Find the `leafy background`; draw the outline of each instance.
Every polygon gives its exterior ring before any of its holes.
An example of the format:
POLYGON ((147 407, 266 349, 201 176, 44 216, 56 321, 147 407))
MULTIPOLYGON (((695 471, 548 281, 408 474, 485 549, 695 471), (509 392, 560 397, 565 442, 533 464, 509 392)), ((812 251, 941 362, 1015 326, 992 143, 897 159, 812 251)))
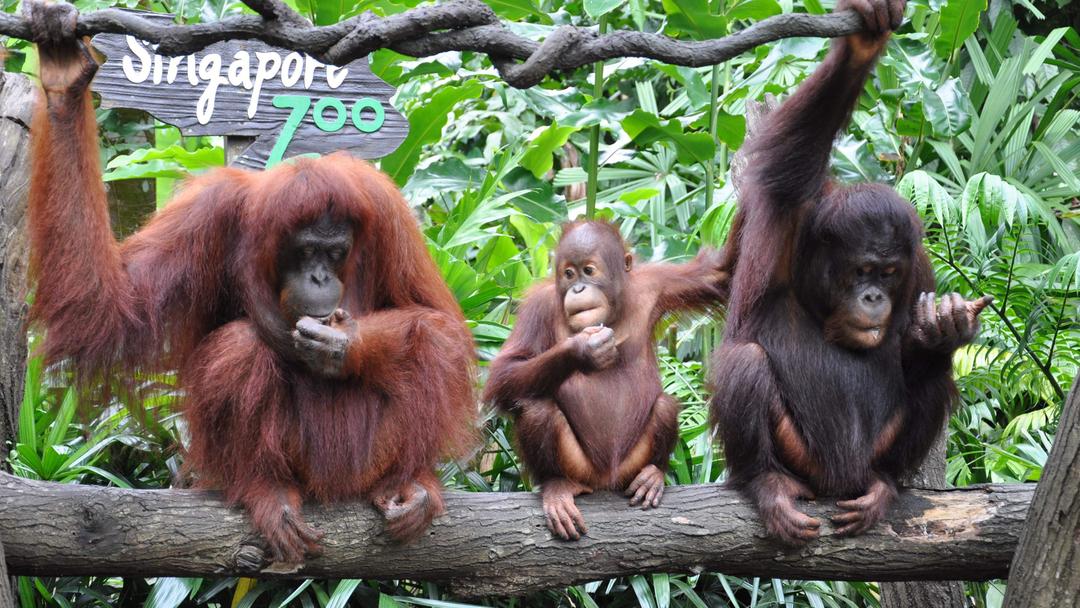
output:
MULTIPOLYGON (((892 183, 920 212, 941 291, 995 295, 976 342, 957 353, 954 365, 963 400, 949 425, 948 482, 1037 482, 1050 447, 1063 400, 1080 363, 1080 287, 1080 125, 1080 9, 1061 0, 909 0, 906 24, 892 41, 832 157, 839 178, 892 183)), ((617 221, 641 259, 686 259, 703 244, 722 244, 734 210, 730 164, 745 135, 744 105, 769 93, 782 97, 811 72, 826 51, 826 40, 790 39, 761 47, 717 67, 693 69, 628 58, 556 76, 526 91, 505 86, 484 55, 454 52, 416 61, 384 49, 371 56, 374 71, 399 89, 394 104, 409 117, 413 132, 398 151, 380 162, 414 205, 434 256, 469 320, 484 368, 509 333, 516 301, 529 284, 546 275, 559 224, 595 206, 598 215, 617 221)), ((78 396, 64 375, 31 357, 17 440, 9 460, 16 474, 30 478, 137 488, 168 487, 178 467, 184 425, 172 408, 178 391, 171 376, 143 378, 137 398, 122 391, 96 419, 75 415, 78 396), (151 410, 148 424, 137 424, 130 411, 151 410)), ((149 606, 458 606, 438 586, 407 581, 309 580, 62 578, 20 577, 17 591, 24 606, 144 605, 149 606)), ((515 599, 490 598, 490 606, 832 606, 878 606, 877 584, 742 578, 711 572, 691 576, 659 574, 602 581, 515 599)), ((808 0, 487 0, 493 9, 523 35, 542 38, 562 23, 660 32, 686 39, 714 38, 776 13, 831 11, 831 1, 808 0)), ((175 180, 224 163, 220 138, 188 138, 136 111, 98 112, 114 228, 123 236, 172 193, 175 180)), ((725 463, 706 426, 704 368, 724 320, 693 318, 670 322, 659 331, 662 383, 685 404, 669 477, 672 484, 722 481, 725 463)), ((468 462, 447 463, 441 472, 448 486, 471 491, 527 490, 503 420, 484 414, 485 446, 468 462)), ((416 6, 417 0, 294 0, 296 9, 323 25, 369 10, 388 15, 416 6)), ((237 2, 217 0, 124 1, 118 5, 175 13, 185 22, 209 21, 246 9, 237 2)), ((999 606, 1003 582, 968 584, 971 606, 999 606)), ((7 69, 34 74, 33 50, 11 40, 7 69)), ((75 3, 85 12, 110 5, 92 0, 75 3)))

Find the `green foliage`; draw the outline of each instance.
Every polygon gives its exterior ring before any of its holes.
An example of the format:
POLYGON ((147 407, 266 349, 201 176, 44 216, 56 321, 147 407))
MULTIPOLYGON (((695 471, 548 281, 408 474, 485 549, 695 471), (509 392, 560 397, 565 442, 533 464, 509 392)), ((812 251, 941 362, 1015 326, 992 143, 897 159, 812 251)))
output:
POLYGON ((949 59, 959 46, 974 33, 979 24, 979 16, 987 7, 987 0, 947 0, 940 12, 940 22, 941 34, 935 38, 933 48, 942 59, 949 59))
MULTIPOLYGON (((1039 38, 1020 32, 1012 11, 1031 10, 1027 2, 986 4, 985 0, 911 0, 905 27, 894 37, 832 159, 838 178, 892 182, 922 217, 940 291, 994 295, 995 303, 983 313, 980 339, 958 353, 953 363, 962 399, 950 424, 947 473, 952 484, 1037 481, 1050 448, 1063 398, 1080 365, 1080 211, 1080 35, 1072 29, 1047 27, 1039 38)), ((488 59, 469 52, 414 60, 384 49, 372 55, 373 70, 398 88, 395 103, 410 120, 411 133, 398 151, 380 162, 416 208, 431 252, 464 311, 477 343, 483 369, 509 333, 516 304, 531 285, 547 275, 559 224, 586 211, 581 185, 596 178, 596 215, 615 220, 642 259, 687 259, 703 244, 722 244, 731 223, 736 198, 730 175, 731 155, 743 143, 745 103, 770 93, 783 97, 812 71, 827 47, 820 39, 789 39, 759 48, 716 68, 685 68, 626 58, 585 69, 556 75, 525 91, 499 81, 488 59)), ((106 412, 89 421, 76 412, 70 378, 31 359, 12 464, 19 475, 57 481, 139 487, 167 487, 177 470, 183 423, 169 408, 177 394, 171 377, 136 378, 135 387, 109 383, 106 412), (129 412, 150 412, 141 424, 129 412)), ((263 581, 238 589, 237 579, 22 578, 17 589, 24 605, 230 605, 235 595, 240 606, 455 606, 435 584, 349 580, 263 581)), ((876 584, 741 578, 708 572, 690 576, 659 574, 600 581, 514 600, 491 598, 485 606, 710 606, 878 606, 876 584)), ((564 22, 663 32, 684 39, 712 39, 778 12, 824 12, 832 3, 762 0, 486 0, 515 29, 540 40, 564 22)), ((663 387, 685 405, 668 478, 673 484, 708 483, 724 479, 724 460, 708 429, 705 367, 722 331, 723 318, 690 317, 666 322, 657 333, 663 387)), ((142 117, 110 110, 99 112, 107 180, 152 179, 163 201, 173 179, 222 162, 220 140, 183 138, 142 117)), ((441 476, 450 486, 471 491, 530 490, 510 442, 511 424, 487 412, 483 423, 485 446, 471 461, 446 463, 441 476)), ((390 15, 419 3, 415 0, 290 1, 317 23, 331 23, 367 10, 390 15)), ((216 19, 242 9, 232 0, 148 4, 131 1, 130 6, 170 10, 187 20, 216 19)), ((970 585, 970 601, 977 606, 1000 606, 1002 584, 970 585)), ((11 66, 33 72, 32 52, 11 41, 11 66)))
POLYGON ((446 86, 420 104, 415 105, 413 110, 408 115, 410 126, 409 134, 396 151, 382 160, 380 166, 388 174, 401 186, 405 183, 415 167, 424 146, 438 141, 441 132, 446 123, 448 112, 463 99, 478 95, 481 88, 476 81, 470 81, 458 86, 446 86))

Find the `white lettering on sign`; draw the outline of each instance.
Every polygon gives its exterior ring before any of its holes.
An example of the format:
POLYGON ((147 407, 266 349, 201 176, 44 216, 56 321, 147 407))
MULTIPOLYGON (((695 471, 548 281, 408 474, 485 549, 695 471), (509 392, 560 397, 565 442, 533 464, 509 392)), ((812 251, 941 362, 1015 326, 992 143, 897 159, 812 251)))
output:
POLYGON ((304 90, 310 89, 321 69, 326 83, 332 90, 340 87, 348 75, 348 68, 324 64, 308 55, 295 52, 288 53, 284 58, 278 52, 255 52, 254 69, 250 53, 242 50, 236 51, 227 63, 218 53, 209 53, 198 59, 194 54, 183 57, 163 57, 153 52, 156 47, 129 35, 126 39, 129 54, 125 54, 120 61, 124 75, 133 85, 149 81, 155 84, 176 82, 182 70, 191 86, 205 86, 197 102, 196 117, 200 124, 207 124, 212 120, 217 93, 221 85, 229 85, 251 91, 246 115, 250 119, 255 117, 264 83, 278 78, 284 87, 291 88, 301 83, 304 90))

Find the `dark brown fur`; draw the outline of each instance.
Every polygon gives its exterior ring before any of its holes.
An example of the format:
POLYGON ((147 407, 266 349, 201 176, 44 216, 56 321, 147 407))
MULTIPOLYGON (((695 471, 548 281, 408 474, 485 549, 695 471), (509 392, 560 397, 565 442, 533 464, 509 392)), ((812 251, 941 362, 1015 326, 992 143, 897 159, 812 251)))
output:
MULTIPOLYGON (((750 163, 740 178, 740 205, 727 248, 735 260, 725 342, 715 355, 710 379, 716 390, 710 405, 724 443, 730 482, 746 491, 759 507, 768 532, 792 544, 817 537, 819 522, 795 510, 795 500, 819 493, 857 499, 838 503, 845 512, 833 518, 840 534, 859 534, 884 514, 900 476, 918 466, 941 429, 956 393, 951 376, 951 354, 970 339, 977 324, 968 310, 944 305, 936 319, 915 314, 918 293, 934 291, 934 276, 921 242, 921 225, 911 206, 881 184, 845 186, 829 181, 827 167, 834 137, 848 120, 875 60, 887 42, 889 26, 834 41, 827 59, 747 143, 750 163), (887 271, 891 314, 886 314, 879 345, 847 338, 852 333, 840 305, 846 293, 839 271, 864 252, 887 254, 902 260, 895 272, 887 271), (967 324, 930 348, 922 335, 962 318, 967 324)), ((899 26, 903 0, 873 0, 862 9, 878 22, 899 26)))

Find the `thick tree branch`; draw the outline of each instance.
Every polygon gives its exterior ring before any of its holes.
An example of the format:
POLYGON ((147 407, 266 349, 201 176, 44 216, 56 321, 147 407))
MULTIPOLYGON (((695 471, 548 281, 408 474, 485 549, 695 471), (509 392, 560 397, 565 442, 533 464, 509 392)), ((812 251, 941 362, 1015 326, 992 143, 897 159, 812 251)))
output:
POLYGON ((1057 608, 1076 607, 1080 601, 1080 376, 1077 376, 1064 406, 1052 449, 1043 469, 1040 483, 1034 496, 1029 515, 1012 567, 1015 577, 1008 587, 1004 603, 1005 608, 1021 608, 1032 606, 1043 608, 1057 608))
MULTIPOLYGON (((623 57, 644 57, 679 65, 695 67, 719 63, 762 44, 783 38, 803 36, 834 37, 862 31, 862 20, 854 11, 828 15, 790 14, 773 16, 724 38, 698 42, 681 41, 659 34, 621 30, 601 36, 589 28, 567 26, 557 29, 542 44, 511 32, 482 0, 454 0, 385 17, 366 13, 330 26, 314 26, 279 0, 244 0, 258 15, 233 16, 217 22, 188 25, 155 23, 135 13, 106 9, 79 16, 78 34, 116 33, 130 34, 159 45, 159 52, 169 55, 190 54, 220 40, 257 39, 276 46, 308 53, 321 60, 342 65, 384 47, 417 58, 452 50, 481 52, 489 55, 504 79, 513 86, 525 88, 536 84, 553 71, 577 68, 597 61, 623 57)), ((19 15, 0 13, 0 34, 32 40, 29 24, 19 15)))
MULTIPOLYGON (((720 571, 734 575, 847 580, 984 579, 1005 577, 1035 486, 997 485, 946 491, 921 490, 904 493, 887 521, 862 537, 839 539, 825 528, 822 538, 799 550, 788 550, 765 538, 753 508, 735 492, 717 485, 670 487, 659 510, 645 511, 628 507, 624 498, 604 492, 578 499, 590 530, 578 543, 554 540, 546 529, 538 495, 526 493, 447 493, 447 511, 417 543, 403 547, 392 545, 381 533, 384 524, 370 507, 358 503, 306 508, 307 520, 325 532, 324 553, 293 573, 265 570, 262 551, 241 511, 224 507, 214 493, 191 491, 141 491, 36 482, 0 474, 0 534, 11 570, 18 574, 62 575, 199 576, 229 575, 431 580, 448 583, 452 591, 464 596, 511 595, 634 573, 720 571)), ((809 513, 819 517, 836 509, 830 502, 804 505, 809 513)))

